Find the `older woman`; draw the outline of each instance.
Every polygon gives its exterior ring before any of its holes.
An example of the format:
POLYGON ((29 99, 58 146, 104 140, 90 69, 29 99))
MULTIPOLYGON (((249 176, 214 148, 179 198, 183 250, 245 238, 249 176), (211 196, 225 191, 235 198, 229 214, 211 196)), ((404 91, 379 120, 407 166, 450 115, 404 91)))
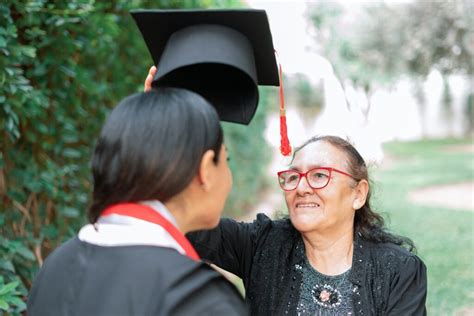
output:
POLYGON ((77 236, 56 249, 47 259, 36 279, 28 299, 28 315, 241 315, 247 313, 242 299, 234 287, 206 264, 202 263, 184 234, 197 229, 210 229, 217 225, 232 183, 222 131, 216 110, 199 95, 183 89, 160 88, 155 91, 133 95, 122 101, 111 113, 103 128, 92 159, 92 168, 94 180, 93 201, 88 213, 90 223, 82 228, 77 236))
POLYGON ((364 160, 351 144, 338 137, 326 136, 312 138, 296 150, 289 170, 278 172, 278 180, 284 192, 290 219, 272 220, 260 213, 254 223, 241 223, 228 219, 223 219, 215 230, 193 233, 188 236, 201 257, 241 277, 245 285, 246 295, 253 315, 276 315, 280 314, 303 315, 426 315, 425 302, 427 290, 426 268, 422 261, 413 253, 414 245, 409 239, 393 235, 384 228, 383 218, 371 209, 368 173, 364 160))

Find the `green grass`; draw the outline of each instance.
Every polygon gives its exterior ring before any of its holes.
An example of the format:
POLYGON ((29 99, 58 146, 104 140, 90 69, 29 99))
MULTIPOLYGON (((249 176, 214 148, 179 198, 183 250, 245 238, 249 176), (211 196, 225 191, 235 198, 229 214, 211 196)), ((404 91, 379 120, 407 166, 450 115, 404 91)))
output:
POLYGON ((443 140, 400 143, 389 143, 384 146, 384 152, 395 160, 386 168, 372 169, 375 209, 382 213, 387 220, 389 228, 396 233, 410 237, 415 243, 418 249, 418 254, 427 265, 428 273, 428 297, 427 306, 429 315, 450 315, 466 307, 474 307, 474 213, 467 210, 459 210, 433 206, 429 207, 412 204, 407 199, 408 193, 423 186, 473 181, 474 161, 473 154, 450 150, 449 146, 468 144, 473 140, 443 140))

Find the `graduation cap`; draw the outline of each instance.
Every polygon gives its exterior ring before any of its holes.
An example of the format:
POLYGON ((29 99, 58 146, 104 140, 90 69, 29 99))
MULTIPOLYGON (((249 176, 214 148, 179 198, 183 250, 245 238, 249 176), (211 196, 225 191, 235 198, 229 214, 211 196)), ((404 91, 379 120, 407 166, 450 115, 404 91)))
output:
POLYGON ((135 10, 131 13, 145 41, 157 68, 157 72, 153 80, 152 86, 170 86, 184 88, 195 92, 203 96, 216 108, 221 120, 248 125, 254 115, 259 101, 258 85, 280 86, 280 80, 267 16, 265 10, 247 9, 235 9, 233 10, 135 10))

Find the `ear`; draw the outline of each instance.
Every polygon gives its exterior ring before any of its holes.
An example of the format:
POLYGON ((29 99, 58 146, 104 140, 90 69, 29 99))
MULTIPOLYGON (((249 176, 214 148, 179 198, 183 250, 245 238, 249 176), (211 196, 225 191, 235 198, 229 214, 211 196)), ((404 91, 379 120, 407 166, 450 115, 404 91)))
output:
POLYGON ((202 157, 199 168, 197 176, 199 183, 201 187, 204 191, 208 191, 212 184, 214 173, 215 168, 215 164, 213 160, 215 156, 215 152, 212 150, 207 150, 202 157))
POLYGON ((364 180, 360 180, 356 187, 354 189, 355 196, 353 202, 353 208, 356 210, 360 209, 365 203, 366 201, 369 190, 369 185, 367 181, 368 180, 362 179, 364 180))

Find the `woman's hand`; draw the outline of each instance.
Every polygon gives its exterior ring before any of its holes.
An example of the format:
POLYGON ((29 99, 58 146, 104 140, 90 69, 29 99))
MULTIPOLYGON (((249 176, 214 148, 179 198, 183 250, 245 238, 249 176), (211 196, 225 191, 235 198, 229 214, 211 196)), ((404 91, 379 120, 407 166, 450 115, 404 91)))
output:
POLYGON ((144 87, 144 92, 147 92, 151 90, 152 88, 152 83, 153 79, 155 76, 157 69, 155 66, 152 66, 149 70, 149 72, 145 80, 144 87))

